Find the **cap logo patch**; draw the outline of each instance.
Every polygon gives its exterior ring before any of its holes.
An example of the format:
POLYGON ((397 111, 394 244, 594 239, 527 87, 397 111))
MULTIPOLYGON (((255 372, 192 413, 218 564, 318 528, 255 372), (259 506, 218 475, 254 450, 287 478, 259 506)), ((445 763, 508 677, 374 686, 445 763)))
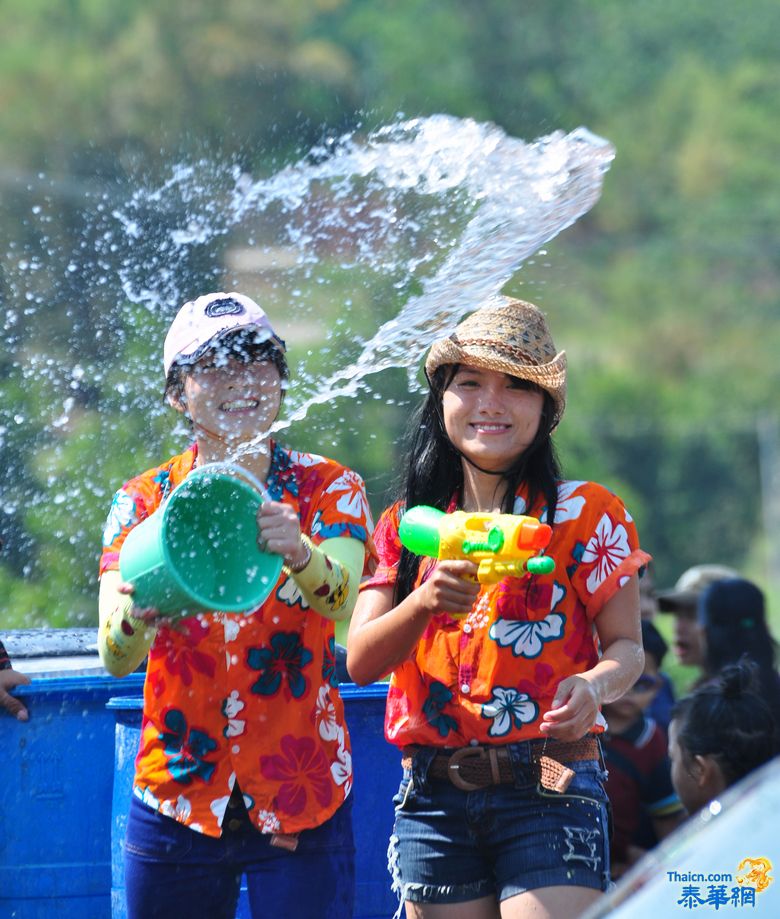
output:
POLYGON ((243 315, 246 311, 245 307, 235 299, 229 298, 222 298, 212 301, 206 306, 204 311, 205 315, 211 318, 216 318, 228 315, 243 315))

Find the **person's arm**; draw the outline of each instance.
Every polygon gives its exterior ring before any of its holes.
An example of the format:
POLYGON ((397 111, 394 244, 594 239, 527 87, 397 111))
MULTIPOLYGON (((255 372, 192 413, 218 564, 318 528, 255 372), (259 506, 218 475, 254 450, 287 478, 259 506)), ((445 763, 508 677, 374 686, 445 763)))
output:
POLYGON ((107 569, 100 578, 98 647, 101 660, 106 670, 114 676, 122 677, 134 672, 147 655, 155 635, 155 628, 146 622, 132 615, 133 606, 132 593, 127 593, 119 571, 107 569))
POLYGON ((358 599, 350 626, 347 645, 347 665, 351 678, 360 685, 365 685, 383 677, 409 657, 434 614, 444 611, 455 614, 465 614, 470 611, 480 589, 479 583, 465 578, 476 575, 477 567, 473 562, 460 560, 439 562, 424 583, 414 590, 399 605, 393 606, 394 585, 373 586, 365 588, 358 599))
POLYGON ((282 502, 268 501, 261 505, 257 514, 259 544, 263 550, 281 555, 285 562, 285 572, 294 578, 309 606, 322 616, 335 620, 347 619, 351 614, 357 597, 366 546, 359 540, 351 537, 336 537, 325 540, 316 547, 309 537, 301 533, 299 518, 294 508, 282 502))
POLYGON ((9 658, 1 641, 0 644, 0 706, 10 715, 21 721, 28 721, 29 713, 21 701, 12 695, 9 691, 19 685, 26 685, 30 683, 29 677, 13 669, 9 658))
POLYGON ((359 540, 351 537, 337 537, 324 540, 319 546, 315 546, 308 537, 303 534, 300 538, 308 551, 308 556, 304 555, 304 563, 300 570, 295 570, 286 564, 285 569, 294 579, 309 606, 322 616, 337 621, 347 619, 352 613, 357 599, 366 546, 359 540))
POLYGON ((599 662, 590 670, 563 679, 558 686, 552 708, 544 715, 540 730, 546 736, 565 741, 574 741, 584 736, 594 725, 601 705, 618 699, 634 684, 643 670, 644 660, 641 638, 638 579, 636 574, 606 602, 595 618, 595 624, 602 651, 599 662))

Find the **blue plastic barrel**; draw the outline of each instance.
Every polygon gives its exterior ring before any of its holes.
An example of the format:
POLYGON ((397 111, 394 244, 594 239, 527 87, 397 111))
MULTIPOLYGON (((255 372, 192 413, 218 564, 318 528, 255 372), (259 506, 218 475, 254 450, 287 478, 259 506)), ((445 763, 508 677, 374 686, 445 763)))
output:
MULTIPOLYGON (((356 880, 355 919, 387 919, 397 909, 397 900, 390 890, 390 878, 387 868, 387 848, 393 821, 392 797, 397 790, 401 775, 400 758, 397 750, 385 741, 383 731, 387 684, 374 684, 362 688, 350 683, 340 685, 352 745, 354 780, 352 793, 354 797, 353 816, 356 853, 356 880)), ((111 699, 108 706, 116 718, 115 762, 112 809, 113 813, 111 847, 112 861, 111 902, 113 919, 125 919, 123 844, 132 786, 135 756, 140 741, 142 698, 125 696, 111 699)), ((243 884, 235 919, 250 919, 250 912, 243 884)))
POLYGON ((3 715, 0 719, 1 748, 0 763, 0 919, 106 919, 110 916, 112 775, 114 768, 115 716, 105 708, 109 699, 120 692, 139 691, 144 677, 136 674, 121 680, 98 674, 34 680, 32 684, 14 691, 27 705, 31 719, 24 723, 3 715))

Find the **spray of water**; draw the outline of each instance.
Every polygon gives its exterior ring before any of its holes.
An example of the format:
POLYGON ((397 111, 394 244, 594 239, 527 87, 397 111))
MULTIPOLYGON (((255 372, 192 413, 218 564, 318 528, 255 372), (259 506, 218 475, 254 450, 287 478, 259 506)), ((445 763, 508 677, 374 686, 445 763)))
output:
MULTIPOLYGON (((465 194, 470 217, 459 237, 448 242, 446 256, 434 273, 423 279, 421 293, 411 296, 395 317, 383 323, 363 348, 357 360, 337 370, 289 416, 288 423, 303 418, 311 405, 354 394, 365 377, 393 366, 417 368, 421 356, 435 338, 451 328, 466 313, 500 291, 526 258, 589 210, 600 196, 602 178, 614 156, 612 145, 583 128, 566 135, 559 131, 530 145, 509 136, 496 127, 441 116, 407 123, 377 132, 365 147, 355 148, 352 140, 326 164, 328 177, 341 177, 346 167, 361 175, 368 169, 386 189, 399 190, 413 186, 420 194, 445 196, 456 190, 465 194)), ((411 261, 409 271, 419 267, 411 261)))
MULTIPOLYGON (((526 143, 489 124, 441 116, 397 122, 368 134, 357 132, 329 141, 266 178, 249 176, 238 167, 204 161, 175 165, 164 182, 98 189, 36 177, 18 191, 33 197, 24 240, 7 241, 2 264, 6 303, 2 323, 10 381, 0 413, 0 486, 4 495, 0 528, 25 575, 40 573, 36 542, 45 520, 72 555, 73 580, 82 582, 93 604, 95 521, 103 516, 118 474, 101 469, 118 459, 108 451, 139 448, 139 470, 155 460, 154 448, 171 426, 161 399, 160 351, 165 329, 181 303, 208 290, 241 290, 261 302, 294 351, 294 385, 286 400, 283 427, 301 421, 316 404, 370 394, 374 375, 390 367, 407 367, 412 386, 424 349, 468 312, 501 289, 529 256, 594 206, 615 152, 609 143, 582 128, 526 143), (88 469, 78 438, 90 443, 88 469)), ((233 459, 259 445, 245 444, 233 459)))

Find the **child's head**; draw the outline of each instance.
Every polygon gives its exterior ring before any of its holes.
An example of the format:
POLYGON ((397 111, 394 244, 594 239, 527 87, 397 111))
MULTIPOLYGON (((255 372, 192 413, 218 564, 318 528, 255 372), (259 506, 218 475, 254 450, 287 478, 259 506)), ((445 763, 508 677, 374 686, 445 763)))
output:
POLYGON ((241 442, 252 439, 268 429, 277 416, 289 373, 285 356, 285 343, 274 331, 264 311, 249 298, 237 293, 212 293, 184 304, 169 329, 164 346, 164 366, 166 374, 165 400, 187 416, 197 430, 227 442, 241 442))
POLYGON ((498 372, 529 384, 548 396, 545 412, 550 412, 546 427, 550 432, 562 418, 566 402, 566 354, 556 349, 544 315, 534 304, 501 295, 493 298, 462 321, 450 335, 434 342, 425 360, 425 372, 434 394, 440 396, 447 383, 451 382, 454 369, 463 366, 498 372))
POLYGON ((669 754, 672 765, 672 781, 679 797, 689 813, 694 813, 727 788, 770 759, 776 752, 776 741, 774 719, 766 703, 755 691, 756 668, 752 663, 745 661, 724 667, 719 677, 678 702, 673 710, 669 736, 669 754))
POLYGON ((289 373, 285 357, 286 345, 275 332, 264 310, 250 298, 235 292, 226 293, 218 292, 204 295, 183 305, 169 328, 164 344, 163 364, 166 377, 165 396, 169 403, 181 396, 184 375, 211 351, 216 362, 225 362, 232 357, 248 362, 269 361, 275 365, 282 379, 287 380, 289 373))

